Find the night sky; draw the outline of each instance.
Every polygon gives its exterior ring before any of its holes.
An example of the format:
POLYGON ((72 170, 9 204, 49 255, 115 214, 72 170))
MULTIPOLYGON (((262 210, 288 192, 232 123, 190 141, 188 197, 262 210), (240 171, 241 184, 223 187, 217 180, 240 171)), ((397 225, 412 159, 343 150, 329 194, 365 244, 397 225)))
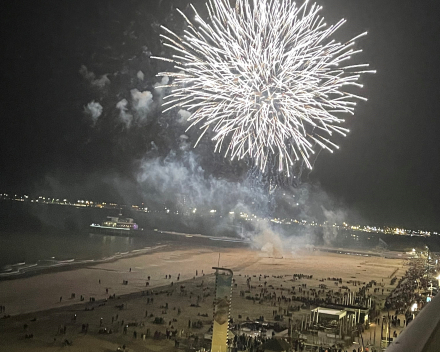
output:
MULTIPOLYGON (((50 188, 56 197, 85 196, 112 199, 115 179, 127 183, 127 193, 141 159, 153 149, 164 150, 174 143, 173 134, 164 132, 170 125, 157 117, 158 106, 144 119, 139 115, 130 127, 118 120, 119 112, 114 106, 123 99, 129 99, 132 89, 151 90, 161 79, 154 76, 162 69, 159 63, 150 61, 148 55, 161 55, 158 25, 164 23, 177 32, 183 25, 172 5, 185 9, 188 1, 62 1, 48 0, 36 2, 18 0, 3 2, 0 10, 1 46, 1 79, 0 192, 24 192, 34 194, 50 188), (105 110, 96 122, 83 110, 92 101, 98 102, 105 110), (142 79, 136 76, 139 69, 146 76, 142 79)), ((319 0, 328 24, 342 17, 349 21, 338 34, 346 39, 367 30, 370 34, 359 43, 364 51, 360 58, 370 63, 377 73, 363 78, 364 87, 363 94, 370 100, 359 104, 355 116, 349 121, 350 135, 339 142, 341 149, 333 154, 321 152, 312 172, 303 182, 318 184, 331 196, 357 211, 372 224, 392 224, 415 228, 440 229, 440 138, 440 91, 440 35, 439 6, 437 1, 375 0, 319 0)), ((156 106, 161 97, 154 96, 156 106)), ((195 0, 196 7, 203 2, 195 0)))

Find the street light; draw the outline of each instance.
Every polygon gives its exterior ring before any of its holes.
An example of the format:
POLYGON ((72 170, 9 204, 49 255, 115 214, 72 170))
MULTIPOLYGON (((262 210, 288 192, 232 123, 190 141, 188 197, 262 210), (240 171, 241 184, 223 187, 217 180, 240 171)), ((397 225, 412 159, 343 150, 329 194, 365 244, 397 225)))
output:
POLYGON ((418 307, 417 303, 414 303, 411 307, 411 311, 414 312, 417 308, 418 307))

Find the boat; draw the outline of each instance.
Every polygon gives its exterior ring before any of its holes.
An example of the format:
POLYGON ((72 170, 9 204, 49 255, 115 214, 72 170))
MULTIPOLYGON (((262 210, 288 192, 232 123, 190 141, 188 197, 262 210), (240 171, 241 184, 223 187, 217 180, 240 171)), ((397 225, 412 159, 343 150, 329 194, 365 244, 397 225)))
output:
POLYGON ((111 235, 126 236, 135 236, 139 234, 137 232, 143 230, 139 228, 138 224, 134 222, 133 218, 123 218, 108 216, 106 220, 99 224, 91 223, 90 228, 93 233, 99 233, 111 235))

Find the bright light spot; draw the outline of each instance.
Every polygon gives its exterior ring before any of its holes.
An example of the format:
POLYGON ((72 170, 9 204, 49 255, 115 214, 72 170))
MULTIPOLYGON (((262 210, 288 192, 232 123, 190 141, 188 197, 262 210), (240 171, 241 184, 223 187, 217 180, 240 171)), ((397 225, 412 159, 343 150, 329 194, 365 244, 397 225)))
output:
POLYGON ((162 36, 166 44, 177 54, 171 58, 150 56, 151 58, 173 63, 176 72, 162 72, 157 75, 173 79, 173 88, 163 103, 164 113, 175 108, 191 111, 189 128, 200 125, 202 131, 196 145, 206 132, 214 132, 215 151, 226 150, 225 157, 241 160, 249 155, 259 169, 275 167, 281 172, 286 171, 288 177, 295 161, 304 161, 306 167, 312 170, 312 163, 309 159, 316 151, 316 147, 332 151, 340 148, 330 140, 332 133, 344 136, 350 131, 343 126, 344 120, 338 116, 343 113, 353 114, 355 110, 355 100, 367 100, 345 90, 345 86, 363 87, 358 82, 362 75, 373 71, 364 71, 368 64, 344 64, 353 55, 363 52, 352 48, 361 34, 346 42, 340 43, 332 39, 333 35, 345 21, 327 28, 319 12, 320 6, 298 6, 293 0, 277 1, 255 1, 248 7, 247 1, 239 1, 237 7, 231 7, 228 1, 216 1, 210 2, 210 20, 204 23, 194 7, 195 24, 182 37, 161 26, 168 33, 162 36), (228 140, 229 146, 221 145, 228 140), (294 23, 289 27, 286 23, 294 23), (321 132, 314 127, 319 126, 321 132))

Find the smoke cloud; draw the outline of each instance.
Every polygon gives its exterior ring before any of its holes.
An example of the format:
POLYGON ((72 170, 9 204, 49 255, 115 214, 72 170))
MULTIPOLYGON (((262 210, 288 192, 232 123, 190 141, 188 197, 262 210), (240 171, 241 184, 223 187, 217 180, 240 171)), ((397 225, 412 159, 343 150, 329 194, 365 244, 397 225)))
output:
POLYGON ((133 121, 133 115, 128 112, 128 101, 125 99, 123 99, 116 104, 116 108, 120 111, 119 116, 121 122, 125 124, 126 128, 130 128, 131 125, 133 121))
POLYGON ((153 105, 153 94, 149 91, 145 91, 141 92, 137 89, 133 89, 130 91, 132 100, 132 107, 136 114, 140 122, 147 120, 148 115, 152 109, 153 105))
MULTIPOLYGON (((225 233, 231 233, 248 241, 265 255, 278 258, 302 248, 308 248, 316 244, 330 246, 334 244, 338 234, 336 228, 326 225, 317 227, 317 223, 339 224, 347 220, 348 212, 340 209, 334 199, 318 186, 305 184, 293 189, 278 188, 272 192, 268 192, 263 182, 256 182, 254 176, 246 175, 237 181, 221 177, 217 178, 205 170, 201 163, 201 159, 195 152, 181 147, 178 152, 172 151, 165 157, 147 155, 140 165, 137 180, 144 197, 154 201, 153 207, 170 207, 178 210, 184 221, 190 222, 191 216, 204 212, 204 217, 215 218, 205 230, 194 227, 193 231, 207 235, 221 235, 225 233)), ((187 135, 179 136, 181 145, 187 144, 187 135)))
POLYGON ((103 109, 102 105, 98 102, 93 101, 89 103, 84 107, 84 113, 89 116, 90 116, 94 125, 97 123, 99 117, 102 115, 103 109))
POLYGON ((347 213, 344 211, 339 209, 334 211, 325 209, 326 208, 322 207, 323 213, 325 217, 325 223, 323 227, 323 239, 326 245, 331 245, 336 240, 338 233, 337 229, 334 225, 343 223, 347 218, 347 213))
POLYGON ((137 73, 137 78, 141 81, 145 80, 144 79, 144 74, 143 72, 139 70, 137 73))
POLYGON ((190 116, 191 116, 191 113, 185 110, 181 109, 178 112, 179 117, 181 117, 176 121, 180 124, 185 124, 190 116))
MULTIPOLYGON (((236 208, 238 204, 251 202, 256 198, 263 200, 264 196, 262 190, 252 189, 245 184, 240 182, 233 182, 220 178, 216 178, 206 172, 199 163, 197 155, 192 152, 184 152, 180 154, 173 151, 164 158, 158 157, 143 160, 137 179, 145 193, 150 198, 159 199, 161 203, 176 203, 176 198, 184 198, 186 209, 202 208, 214 210, 222 214, 236 208)), ((182 138, 183 144, 186 138, 182 138)))
POLYGON ((100 78, 96 78, 96 75, 91 71, 89 71, 85 65, 82 65, 79 71, 80 74, 93 86, 100 89, 104 88, 105 86, 110 84, 111 82, 107 74, 102 75, 100 78))

